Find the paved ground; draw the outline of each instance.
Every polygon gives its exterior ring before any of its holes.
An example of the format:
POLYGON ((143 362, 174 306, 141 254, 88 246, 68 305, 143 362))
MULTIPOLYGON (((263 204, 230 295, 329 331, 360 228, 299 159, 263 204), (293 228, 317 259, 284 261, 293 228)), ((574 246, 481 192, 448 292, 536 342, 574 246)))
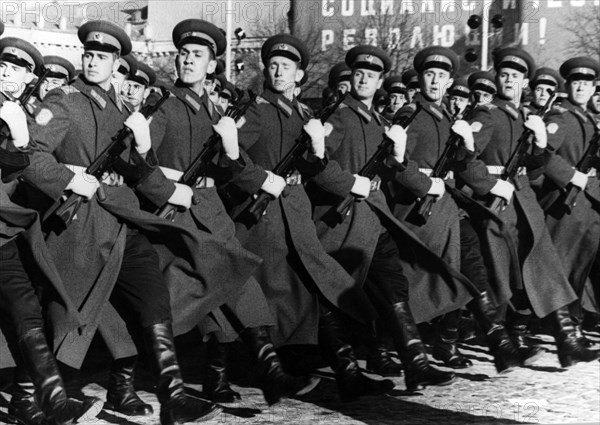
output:
MULTIPOLYGON (((548 336, 538 336, 548 352, 538 364, 529 368, 522 368, 501 376, 497 375, 486 349, 479 345, 463 345, 464 351, 474 363, 474 367, 457 372, 458 380, 452 386, 428 388, 419 393, 406 394, 403 378, 395 378, 396 388, 389 396, 367 397, 355 403, 341 403, 337 397, 335 384, 330 370, 322 369, 322 382, 312 393, 298 399, 286 400, 269 408, 264 401, 259 390, 238 385, 233 386, 242 394, 242 401, 233 405, 224 406, 226 410, 208 424, 340 424, 398 424, 437 425, 538 423, 543 424, 579 423, 600 424, 600 362, 580 364, 568 369, 561 369, 556 356, 556 349, 548 336)), ((64 372, 72 395, 77 396, 79 388, 83 388, 83 393, 104 398, 106 393, 107 373, 105 366, 109 360, 105 351, 96 343, 94 352, 88 359, 81 374, 66 370, 64 372)), ((139 424, 158 424, 159 406, 153 393, 151 375, 141 367, 136 384, 143 399, 154 406, 155 415, 147 418, 123 417, 104 411, 95 419, 84 423, 97 425, 112 424, 132 425, 139 424)), ((189 340, 183 342, 180 351, 184 373, 192 394, 198 395, 201 388, 199 367, 201 354, 189 340)), ((4 415, 9 398, 5 384, 0 395, 0 415, 4 415)), ((0 379, 5 382, 9 376, 8 370, 0 374, 0 379)), ((242 369, 249 367, 242 358, 238 365, 242 369)), ((600 342, 600 334, 589 334, 593 339, 600 342)), ((6 419, 0 416, 0 422, 6 419)))

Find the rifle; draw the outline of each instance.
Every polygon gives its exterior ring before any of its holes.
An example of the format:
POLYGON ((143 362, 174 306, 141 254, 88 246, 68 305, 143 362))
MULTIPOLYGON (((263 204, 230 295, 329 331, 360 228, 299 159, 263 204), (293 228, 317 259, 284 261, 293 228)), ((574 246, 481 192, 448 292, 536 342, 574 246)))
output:
MULTIPOLYGON (((302 156, 308 148, 310 141, 310 136, 303 130, 301 134, 297 139, 292 147, 273 169, 272 172, 284 178, 289 177, 296 169, 296 160, 302 156)), ((235 219, 243 222, 253 225, 258 223, 266 210, 270 202, 275 199, 272 195, 260 189, 251 202, 235 219)), ((346 95, 341 95, 336 103, 325 108, 321 112, 318 117, 323 124, 328 120, 342 103, 346 95)))
MULTIPOLYGON (((29 157, 28 153, 19 151, 13 151, 0 147, 0 163, 3 168, 7 168, 13 170, 18 170, 26 168, 29 164, 29 157)), ((51 70, 45 67, 41 67, 41 72, 36 83, 32 85, 27 86, 16 101, 23 108, 27 106, 33 95, 39 91, 39 89, 49 75, 51 70)), ((2 121, 0 129, 0 145, 4 144, 6 140, 10 139, 10 131, 6 122, 2 121)))
MULTIPOLYGON (((598 129, 590 141, 588 147, 576 167, 577 171, 587 174, 594 166, 595 161, 598 161, 598 154, 600 151, 600 132, 598 129)), ((570 183, 568 184, 566 196, 563 205, 569 215, 576 205, 577 196, 582 189, 570 183)))
MULTIPOLYGON (((519 166, 522 158, 526 153, 533 140, 534 134, 532 130, 526 128, 518 140, 517 145, 511 156, 505 166, 504 171, 500 177, 503 180, 513 182, 518 191, 521 188, 517 178, 519 166)), ((488 203, 487 207, 497 213, 505 209, 507 204, 506 200, 500 197, 495 197, 492 201, 488 203)), ((549 100, 547 102, 536 115, 540 116, 544 118, 550 110, 554 102, 557 97, 557 93, 551 91, 549 100)))
MULTIPOLYGON (((454 157, 461 141, 462 137, 453 132, 451 132, 444 149, 441 155, 437 161, 433 169, 430 177, 445 179, 451 167, 451 161, 454 157)), ((420 225, 424 225, 432 213, 433 204, 438 200, 436 196, 427 194, 418 201, 415 209, 412 215, 415 221, 420 225)), ((463 119, 467 120, 472 112, 480 101, 478 95, 474 95, 474 102, 467 106, 463 114, 463 119)))
MULTIPOLYGON (((386 136, 385 135, 383 140, 379 145, 376 151, 359 172, 358 175, 372 179, 376 176, 381 164, 389 154, 389 152, 394 143, 393 140, 386 136)), ((356 197, 350 192, 336 207, 332 212, 337 223, 343 222, 351 207, 356 197)), ((415 110, 410 116, 403 119, 398 122, 394 122, 394 124, 398 124, 406 129, 411 123, 422 109, 422 105, 417 101, 415 110)))
MULTIPOLYGON (((120 155, 124 152, 134 139, 134 134, 130 128, 124 126, 111 139, 112 141, 86 169, 86 173, 92 175, 100 182, 104 173, 110 171, 117 162, 121 160, 120 155)), ((63 204, 58 207, 54 213, 66 227, 71 224, 77 212, 81 205, 86 199, 78 194, 72 193, 63 204)), ((168 91, 153 105, 146 105, 139 111, 147 120, 162 106, 171 95, 168 91)), ((106 199, 106 195, 101 185, 97 191, 98 199, 102 201, 106 199)))
MULTIPOLYGON (((222 141, 221 136, 215 132, 209 138, 205 143, 202 150, 197 156, 179 179, 178 183, 184 184, 190 187, 194 187, 199 177, 205 174, 208 167, 211 162, 220 149, 220 145, 222 141)), ((234 119, 236 123, 243 117, 249 108, 257 98, 257 94, 253 93, 249 101, 240 108, 230 105, 227 109, 224 116, 230 117, 234 119)), ((171 204, 165 204, 156 214, 162 218, 173 221, 178 210, 180 208, 171 204)))

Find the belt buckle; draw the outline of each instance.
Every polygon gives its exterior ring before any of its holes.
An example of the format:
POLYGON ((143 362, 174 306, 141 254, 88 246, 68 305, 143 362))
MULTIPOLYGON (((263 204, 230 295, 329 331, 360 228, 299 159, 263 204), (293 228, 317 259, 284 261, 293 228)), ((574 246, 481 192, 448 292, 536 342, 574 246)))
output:
POLYGON ((372 180, 370 186, 370 192, 374 192, 380 190, 381 180, 372 180))

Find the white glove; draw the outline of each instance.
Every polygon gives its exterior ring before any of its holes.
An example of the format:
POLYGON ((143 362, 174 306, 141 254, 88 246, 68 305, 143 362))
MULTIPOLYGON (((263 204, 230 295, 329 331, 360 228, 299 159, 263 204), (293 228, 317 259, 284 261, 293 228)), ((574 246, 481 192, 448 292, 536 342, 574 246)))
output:
POLYGON ((467 121, 463 120, 456 120, 452 126, 452 131, 461 137, 462 137, 464 144, 465 148, 472 152, 475 150, 474 140, 471 127, 467 121))
POLYGON ((286 181, 280 176, 275 174, 270 171, 266 171, 267 175, 267 178, 261 187, 261 189, 276 198, 280 196, 284 189, 286 185, 286 181))
POLYGON ((226 155, 231 159, 236 160, 239 158, 239 154, 238 133, 235 121, 230 117, 223 116, 216 125, 213 125, 213 129, 222 137, 222 145, 226 155))
POLYGON ((494 195, 502 198, 509 204, 512 198, 515 188, 510 182, 503 180, 499 179, 490 192, 494 195))
POLYGON ((588 179, 588 175, 575 170, 575 174, 569 182, 583 190, 587 187, 588 179))
POLYGON ((75 174, 67 186, 66 189, 71 191, 76 194, 84 197, 89 200, 93 197, 100 185, 97 179, 92 175, 85 173, 86 168, 72 165, 64 165, 75 174))
POLYGON ((147 119, 139 112, 135 112, 130 115, 124 123, 124 125, 130 128, 134 134, 136 146, 136 150, 141 154, 145 154, 150 150, 151 146, 151 141, 149 123, 147 119))
POLYGON ((533 131, 535 135, 535 145, 544 150, 547 146, 547 135, 546 126, 543 120, 540 116, 534 115, 529 115, 527 119, 524 124, 525 127, 533 131))
POLYGON ((439 178, 434 177, 430 178, 432 182, 432 185, 427 194, 435 196, 439 198, 440 198, 444 195, 446 190, 444 180, 440 178, 439 178))
POLYGON ((124 183, 124 177, 114 172, 105 172, 103 175, 101 180, 103 184, 105 184, 109 186, 116 186, 118 187, 123 185, 124 183))
POLYGON ((169 204, 180 206, 188 209, 191 207, 193 195, 193 189, 186 185, 178 183, 174 183, 175 187, 175 191, 171 196, 168 201, 169 204))
POLYGON ((319 119, 311 119, 303 127, 306 132, 311 138, 311 143, 312 153, 319 158, 322 159, 324 158, 325 150, 325 128, 319 119))
POLYGON ((371 184, 371 180, 366 177, 361 176, 357 174, 354 174, 355 180, 354 184, 351 190, 351 193, 361 198, 368 198, 370 192, 371 184))
POLYGON ((15 102, 9 101, 5 101, 0 108, 0 118, 6 122, 9 128, 14 146, 18 148, 24 148, 29 142, 29 134, 26 115, 22 108, 15 102))
POLYGON ((407 135, 406 130, 399 125, 393 125, 390 129, 385 132, 386 136, 390 138, 394 143, 393 150, 392 154, 395 160, 399 163, 403 163, 405 154, 406 148, 407 135))

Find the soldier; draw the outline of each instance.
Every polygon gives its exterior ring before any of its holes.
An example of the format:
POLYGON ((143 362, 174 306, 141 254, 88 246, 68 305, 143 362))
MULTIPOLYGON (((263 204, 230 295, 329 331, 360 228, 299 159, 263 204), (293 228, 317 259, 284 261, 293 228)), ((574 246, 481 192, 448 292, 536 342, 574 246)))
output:
MULTIPOLYGON (((391 185, 388 201, 393 205, 394 215, 401 220, 407 220, 407 224, 421 240, 452 267, 462 272, 476 287, 475 299, 469 305, 485 332, 498 372, 506 372, 522 363, 501 322, 496 303, 501 304, 507 299, 494 300, 480 251, 478 238, 465 213, 459 208, 455 199, 445 188, 454 188, 454 173, 465 169, 475 156, 473 138, 467 122, 456 117, 444 107, 443 100, 448 86, 453 87, 463 95, 468 88, 453 82, 452 77, 459 64, 458 56, 448 48, 434 46, 422 50, 415 55, 414 66, 419 75, 420 91, 414 98, 424 109, 408 129, 406 156, 410 164, 399 176, 400 187, 391 185), (448 140, 454 133, 462 139, 454 155, 447 159, 450 166, 444 181, 437 177, 431 177, 432 171, 445 148, 448 140), (428 196, 437 196, 430 215, 425 223, 413 220, 416 198, 422 199, 428 196)), ((437 325, 438 334, 433 349, 433 356, 450 367, 459 369, 472 366, 470 360, 463 356, 457 346, 460 311, 456 310, 445 314, 439 318, 437 325)), ((399 117, 411 116, 416 106, 411 103, 397 113, 399 117)), ((459 115, 465 111, 459 106, 453 111, 459 115)), ((417 277, 409 276, 419 282, 417 277)))
POLYGON ((113 71, 112 78, 112 83, 115 87, 116 92, 120 95, 124 88, 125 82, 130 75, 135 75, 137 71, 138 62, 133 55, 127 55, 119 57, 118 62, 118 67, 113 71))
MULTIPOLYGON (((143 215, 133 191, 127 186, 121 185, 119 175, 103 180, 103 196, 94 196, 101 183, 93 176, 85 173, 86 166, 110 143, 112 137, 125 124, 131 128, 137 145, 150 146, 150 133, 146 119, 139 113, 129 115, 110 81, 120 55, 131 52, 131 41, 121 28, 107 21, 89 21, 80 27, 78 34, 85 50, 82 57, 83 73, 72 85, 48 93, 41 112, 36 117, 37 128, 36 139, 40 148, 32 156, 32 170, 23 174, 25 180, 54 200, 60 199, 65 190, 86 198, 88 202, 81 205, 73 222, 66 229, 51 225, 47 242, 75 305, 79 310, 88 333, 80 335, 64 332, 60 310, 55 310, 54 327, 56 349, 68 364, 79 366, 96 329, 100 329, 111 350, 122 358, 132 354, 123 352, 118 340, 109 340, 110 332, 105 321, 111 318, 106 313, 117 309, 120 315, 133 319, 141 329, 141 334, 148 350, 151 365, 158 382, 157 394, 161 407, 160 418, 162 425, 211 418, 222 410, 215 405, 186 395, 175 351, 169 293, 160 271, 157 253, 139 227, 151 219, 143 215), (135 228, 124 223, 135 222, 135 228)), ((164 195, 174 204, 188 209, 191 202, 191 189, 176 186, 164 195)), ((143 195, 161 175, 157 168, 152 168, 134 185, 143 195)), ((111 386, 107 398, 114 397, 119 402, 129 394, 111 386)))
MULTIPOLYGON (((198 326, 207 343, 207 357, 204 370, 203 392, 206 397, 217 402, 234 402, 240 395, 231 389, 227 380, 225 358, 225 344, 236 340, 238 333, 250 349, 257 363, 259 385, 269 405, 274 404, 282 398, 310 391, 319 381, 302 378, 294 378, 284 373, 278 356, 274 349, 267 330, 274 322, 261 288, 251 275, 258 263, 257 258, 243 248, 235 237, 235 227, 217 194, 216 183, 224 184, 222 174, 232 167, 239 167, 236 123, 229 117, 220 117, 206 92, 204 78, 216 65, 216 57, 224 52, 226 41, 220 29, 205 21, 190 19, 179 23, 173 30, 173 42, 178 50, 176 65, 179 78, 171 89, 173 96, 153 118, 150 130, 153 143, 152 153, 143 153, 154 155, 166 176, 176 183, 216 130, 221 135, 223 152, 220 173, 216 165, 204 171, 194 188, 194 204, 187 214, 177 214, 176 221, 205 231, 204 255, 211 258, 211 266, 207 265, 202 272, 206 286, 207 297, 215 298, 210 292, 220 294, 221 304, 214 305, 213 309, 226 302, 228 310, 236 314, 231 325, 218 310, 206 319, 189 305, 189 298, 198 296, 195 289, 197 282, 192 282, 189 290, 184 287, 190 275, 183 267, 184 261, 173 257, 178 253, 159 250, 164 263, 169 265, 163 273, 169 280, 174 308, 182 315, 197 319, 185 325, 176 323, 176 334, 188 332, 191 326, 198 326)), ((161 207, 167 200, 163 198, 154 205, 161 207)), ((167 181, 167 187, 180 184, 167 181)))
POLYGON ((402 81, 401 76, 393 76, 385 79, 383 87, 388 94, 388 103, 386 108, 383 113, 383 115, 387 120, 391 121, 398 110, 400 110, 407 102, 407 88, 402 81))
MULTIPOLYGON (((78 313, 67 295, 46 248, 36 212, 16 205, 8 198, 15 190, 15 179, 28 164, 28 159, 21 167, 11 163, 9 168, 3 164, 0 170, 2 181, 0 185, 0 256, 2 272, 0 282, 0 305, 3 316, 7 316, 2 326, 17 365, 13 393, 8 410, 10 416, 25 425, 48 423, 60 425, 72 423, 85 417, 91 419, 100 412, 103 403, 97 398, 86 398, 83 403, 67 397, 66 389, 53 354, 47 343, 41 305, 36 292, 43 287, 56 292, 67 311, 71 322, 79 324, 78 313)), ((2 131, 2 149, 14 154, 28 155, 30 139, 27 114, 16 101, 44 64, 42 56, 32 44, 18 38, 8 37, 0 40, 0 119, 8 132, 2 131)))
POLYGON ((596 115, 596 120, 600 122, 600 79, 598 79, 595 83, 595 91, 590 100, 589 103, 588 107, 589 107, 592 113, 596 115))
POLYGON ((412 103, 414 96, 419 90, 419 84, 417 71, 413 69, 409 69, 402 74, 402 82, 407 88, 408 103, 412 103))
MULTIPOLYGON (((417 240, 415 236, 393 217, 379 188, 381 182, 379 175, 373 180, 356 174, 373 154, 385 135, 394 141, 393 154, 388 159, 391 169, 403 169, 406 132, 397 124, 387 131, 382 117, 373 110, 375 91, 382 85, 384 74, 390 70, 391 62, 386 52, 374 46, 356 46, 346 54, 346 63, 353 70, 351 93, 327 123, 333 129, 327 139, 328 162, 324 171, 313 178, 316 184, 311 197, 315 206, 314 215, 320 239, 328 253, 338 260, 365 288, 370 298, 376 305, 391 335, 404 367, 406 387, 410 392, 428 385, 447 385, 454 381, 454 374, 439 370, 430 365, 409 305, 409 282, 400 263, 400 255, 396 242, 419 249, 418 259, 448 277, 449 270, 442 270, 441 261, 417 240), (351 193, 358 198, 351 206, 348 215, 342 219, 342 223, 331 223, 328 217, 332 204, 351 193)), ((431 300, 426 300, 428 306, 420 305, 419 312, 430 319, 440 314, 429 310, 431 300)), ((441 309, 451 309, 452 302, 447 303, 447 293, 439 293, 441 309)), ((343 341, 345 336, 338 331, 336 337, 343 341)), ((428 295, 429 285, 422 291, 428 295)), ((459 298, 465 294, 458 288, 459 298)), ((343 329, 343 324, 337 324, 338 329, 343 329)))
POLYGON ((534 61, 528 53, 518 48, 505 48, 498 51, 494 57, 498 95, 493 102, 477 109, 470 120, 477 150, 479 157, 460 176, 474 192, 474 197, 482 203, 490 202, 490 198, 497 197, 503 200, 504 208, 496 212, 501 220, 503 231, 494 219, 481 222, 482 247, 491 271, 490 276, 500 286, 504 282, 510 282, 512 291, 511 303, 516 311, 508 311, 507 326, 523 355, 530 362, 537 357, 538 347, 525 343, 524 336, 532 311, 540 318, 547 318, 557 342, 559 359, 562 366, 567 367, 579 361, 587 361, 597 357, 579 343, 566 305, 576 300, 576 296, 569 284, 545 224, 543 212, 532 191, 529 180, 538 176, 548 158, 546 128, 540 117, 530 115, 526 120, 520 104, 522 91, 535 71, 534 61), (533 144, 522 161, 524 168, 520 168, 515 181, 511 182, 502 179, 503 168, 513 153, 517 141, 526 127, 535 136, 533 144))
MULTIPOLYGON (((301 80, 309 60, 307 49, 302 42, 290 35, 282 34, 268 38, 260 51, 265 68, 266 89, 248 111, 245 124, 240 128, 240 144, 246 165, 240 173, 233 178, 230 192, 239 191, 239 199, 248 198, 260 189, 274 197, 257 225, 244 224, 242 212, 247 202, 235 204, 232 213, 236 220, 237 235, 243 246, 263 258, 263 263, 255 274, 266 296, 277 324, 270 331, 274 344, 284 351, 284 346, 321 344, 327 358, 336 360, 334 366, 340 397, 345 401, 354 400, 363 395, 385 393, 393 388, 393 382, 372 379, 361 373, 350 347, 337 345, 328 338, 328 334, 318 332, 318 328, 326 325, 319 318, 319 305, 327 304, 332 309, 341 309, 349 320, 368 323, 375 317, 373 307, 365 301, 363 292, 354 288, 354 281, 337 262, 326 254, 318 238, 311 216, 311 206, 302 182, 303 176, 297 171, 285 179, 270 171, 295 144, 303 129, 311 137, 311 154, 301 162, 308 169, 319 168, 324 156, 324 129, 319 120, 311 119, 308 108, 293 97, 297 82, 301 80)), ((298 360, 294 366, 300 372, 306 362, 298 360)))
POLYGON ((479 100, 478 105, 481 106, 485 105, 491 102, 496 94, 497 90, 494 75, 487 71, 477 71, 469 75, 468 82, 469 89, 479 100))
POLYGON ((382 90, 381 88, 376 91, 373 102, 375 109, 375 110, 378 114, 382 114, 387 105, 389 101, 388 98, 387 93, 383 88, 382 90))
POLYGON ((329 73, 328 80, 328 88, 338 95, 342 95, 350 91, 350 83, 351 71, 347 65, 343 61, 333 66, 329 73))
POLYGON ((529 108, 532 113, 537 113, 540 109, 544 107, 550 98, 552 93, 556 92, 562 82, 562 79, 558 72, 551 68, 543 67, 537 69, 533 78, 528 85, 532 91, 533 98, 529 108))
MULTIPOLYGON (((138 112, 150 94, 149 87, 154 85, 156 78, 156 73, 149 66, 142 62, 138 62, 136 72, 128 77, 123 86, 123 90, 120 94, 132 112, 138 112)), ((158 100, 156 95, 154 97, 154 101, 158 100)))
POLYGON ((556 106, 546 121, 549 143, 555 152, 545 171, 545 181, 539 192, 540 203, 546 212, 546 223, 562 264, 570 283, 579 299, 569 307, 580 340, 585 341, 580 325, 582 319, 581 300, 586 280, 590 273, 599 248, 600 240, 600 187, 597 176, 598 164, 586 174, 576 169, 578 163, 582 158, 591 140, 599 131, 595 118, 587 108, 595 89, 594 81, 600 73, 600 65, 592 58, 578 57, 567 60, 560 66, 560 75, 565 78, 568 97, 560 106, 556 106), (563 193, 567 192, 574 186, 581 190, 571 211, 565 210, 563 193))
POLYGON ((449 110, 452 115, 458 119, 462 119, 464 111, 469 103, 470 95, 470 91, 467 80, 466 78, 456 78, 448 91, 448 102, 449 110))
POLYGON ((44 64, 51 71, 44 83, 40 88, 40 100, 43 100, 46 94, 52 89, 66 85, 75 77, 75 69, 71 62, 59 56, 44 56, 44 64))

